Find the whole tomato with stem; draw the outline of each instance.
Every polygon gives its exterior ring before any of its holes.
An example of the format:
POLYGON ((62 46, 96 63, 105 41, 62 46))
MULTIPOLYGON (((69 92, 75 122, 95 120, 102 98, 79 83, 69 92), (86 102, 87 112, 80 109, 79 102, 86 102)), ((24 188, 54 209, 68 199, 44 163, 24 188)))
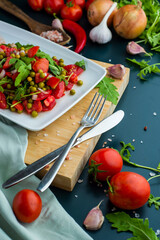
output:
POLYGON ((82 13, 82 9, 79 5, 75 4, 75 2, 71 0, 72 1, 68 1, 65 5, 64 4, 60 12, 61 18, 64 19, 68 19, 76 22, 76 21, 80 20, 81 16, 82 18, 83 11, 82 13))
POLYGON ((45 11, 49 14, 53 14, 54 13, 59 14, 61 9, 64 4, 64 0, 45 0, 44 3, 44 7, 45 11))
POLYGON ((36 11, 39 11, 43 9, 43 6, 44 0, 28 0, 28 3, 31 8, 36 11))
MULTIPOLYGON (((74 0, 75 4, 78 5, 83 9, 85 6, 85 0, 74 0)), ((67 0, 68 3, 70 0, 67 0)))
POLYGON ((89 160, 89 173, 93 175, 96 182, 97 180, 102 181, 106 181, 107 177, 111 177, 117 173, 119 173, 121 170, 123 165, 123 161, 121 156, 117 150, 110 148, 103 148, 94 152, 91 156, 89 160))
POLYGON ((37 219, 41 212, 42 206, 42 201, 40 197, 35 191, 29 189, 25 189, 20 191, 15 195, 12 206, 13 210, 13 211, 18 220, 24 223, 30 223, 37 219))
POLYGON ((109 198, 113 205, 119 208, 127 210, 133 210, 141 207, 147 202, 150 195, 150 186, 148 182, 142 175, 132 172, 122 172, 118 173, 112 177, 109 183, 109 198))

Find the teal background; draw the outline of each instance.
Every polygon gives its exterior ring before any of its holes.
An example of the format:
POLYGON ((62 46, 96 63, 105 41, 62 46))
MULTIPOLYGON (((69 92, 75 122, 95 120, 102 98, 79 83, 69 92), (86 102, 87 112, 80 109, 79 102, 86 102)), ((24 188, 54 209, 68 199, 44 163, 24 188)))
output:
MULTIPOLYGON (((115 110, 121 109, 125 112, 125 116, 122 122, 115 128, 102 135, 94 151, 101 148, 108 138, 112 138, 112 142, 108 141, 107 146, 120 149, 120 141, 124 141, 126 143, 130 142, 135 146, 135 150, 132 154, 131 160, 140 164, 157 168, 156 167, 160 161, 160 143, 159 139, 160 133, 160 79, 159 75, 153 74, 149 76, 147 81, 142 81, 137 77, 138 69, 126 61, 126 57, 133 58, 126 53, 126 44, 129 42, 117 36, 113 30, 113 37, 112 41, 104 45, 99 45, 91 42, 88 37, 87 43, 81 54, 86 57, 100 61, 109 62, 113 64, 120 63, 131 69, 130 80, 129 84, 115 110), (147 126, 147 131, 144 131, 144 126, 147 126), (152 114, 156 112, 156 117, 152 114), (112 135, 116 135, 113 139, 112 135)), ((88 177, 87 166, 86 167, 79 178, 84 180, 81 184, 78 182, 72 192, 68 192, 52 187, 50 188, 65 209, 77 222, 83 229, 83 221, 90 209, 97 205, 102 199, 104 200, 101 206, 104 215, 112 211, 113 207, 106 196, 104 191, 105 187, 99 187, 92 183, 88 177)), ((110 224, 106 219, 101 229, 95 232, 87 231, 87 232, 94 240, 102 240, 106 239, 113 240, 126 239, 132 236, 130 233, 117 233, 115 229, 112 229, 110 224)), ((52 17, 43 11, 41 12, 35 12, 29 7, 26 0, 12 0, 13 3, 20 7, 23 11, 36 20, 51 25, 52 17)), ((136 211, 143 219, 148 218, 150 225, 153 229, 155 231, 160 228, 159 211, 155 210, 153 205, 150 209, 147 204, 136 211)), ((4 21, 27 30, 29 30, 26 24, 17 18, 0 9, 0 20, 4 21)), ((150 171, 132 167, 124 164, 123 171, 133 171, 143 175, 148 180, 150 171)), ((160 196, 160 179, 158 178, 151 181, 151 193, 156 196, 160 196)), ((87 37, 91 27, 87 21, 85 10, 84 12, 84 17, 78 22, 86 29, 87 37)), ((155 53, 154 54, 151 60, 152 63, 160 62, 159 54, 155 53)), ((75 41, 73 36, 72 38, 71 45, 75 46, 75 41)), ((143 60, 141 56, 136 57, 137 60, 143 60)), ((131 216, 134 216, 134 212, 130 211, 131 216)), ((145 46, 146 50, 150 51, 148 46, 145 46)), ((151 59, 145 57, 146 61, 151 59)))

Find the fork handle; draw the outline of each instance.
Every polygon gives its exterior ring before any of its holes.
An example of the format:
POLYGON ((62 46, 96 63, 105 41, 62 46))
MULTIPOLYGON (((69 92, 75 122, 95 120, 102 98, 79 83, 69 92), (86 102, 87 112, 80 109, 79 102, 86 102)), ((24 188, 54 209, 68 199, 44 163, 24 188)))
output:
POLYGON ((38 190, 41 192, 44 192, 51 184, 60 168, 64 161, 68 153, 76 139, 79 134, 84 128, 85 126, 84 127, 83 125, 79 127, 70 139, 66 145, 65 149, 62 152, 56 161, 52 166, 50 169, 43 178, 39 185, 37 189, 38 190))
POLYGON ((29 26, 30 25, 30 21, 34 21, 32 19, 19 8, 11 2, 7 0, 0 0, 0 8, 1 8, 6 11, 22 20, 23 21, 29 26))

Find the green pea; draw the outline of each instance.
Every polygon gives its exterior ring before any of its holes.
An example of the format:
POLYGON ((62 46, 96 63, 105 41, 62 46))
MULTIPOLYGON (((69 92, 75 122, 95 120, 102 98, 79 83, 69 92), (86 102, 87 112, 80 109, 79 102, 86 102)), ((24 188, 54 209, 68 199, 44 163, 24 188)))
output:
POLYGON ((32 111, 31 115, 33 116, 31 117, 37 117, 38 116, 38 112, 36 111, 32 111))
POLYGON ((35 82, 34 84, 34 81, 31 81, 30 84, 32 86, 34 86, 35 82))
POLYGON ((27 108, 30 109, 32 108, 32 103, 27 103, 27 108))
POLYGON ((40 73, 40 78, 44 78, 45 77, 45 73, 41 72, 43 73, 40 73))
POLYGON ((33 102, 32 98, 29 98, 28 101, 28 103, 32 103, 33 102))
POLYGON ((70 95, 73 95, 77 92, 73 89, 70 90, 70 95))
POLYGON ((35 86, 34 88, 33 85, 31 88, 31 92, 35 92, 37 90, 35 86))
POLYGON ((11 87, 12 87, 10 83, 7 84, 7 89, 11 89, 11 87))
POLYGON ((3 55, 1 53, 0 55, 0 59, 3 59, 3 55))
POLYGON ((10 107, 10 110, 13 112, 17 111, 16 110, 16 108, 14 107, 10 107))
POLYGON ((30 74, 31 77, 35 77, 35 72, 31 71, 30 74))
POLYGON ((24 110, 17 110, 17 111, 20 115, 23 111, 24 110))
POLYGON ((43 88, 45 86, 44 82, 41 82, 38 84, 40 88, 43 88))
POLYGON ((83 81, 82 80, 78 80, 77 85, 81 86, 82 84, 83 86, 83 81))

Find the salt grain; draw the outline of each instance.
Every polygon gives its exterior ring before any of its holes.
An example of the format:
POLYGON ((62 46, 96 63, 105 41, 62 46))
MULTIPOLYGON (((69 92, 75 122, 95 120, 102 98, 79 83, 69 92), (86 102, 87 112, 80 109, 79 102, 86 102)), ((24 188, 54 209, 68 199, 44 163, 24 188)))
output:
POLYGON ((83 179, 79 179, 78 182, 78 183, 82 183, 83 181, 83 179))
POLYGON ((46 133, 44 133, 43 136, 46 137, 49 135, 46 133))
POLYGON ((132 142, 135 142, 135 139, 133 139, 132 142))
POLYGON ((75 198, 78 198, 78 195, 75 195, 75 198))
POLYGON ((155 233, 156 235, 160 235, 160 229, 157 229, 155 233))
POLYGON ((132 87, 135 89, 136 87, 137 86, 132 87))
POLYGON ((112 137, 115 137, 115 135, 112 135, 112 137))
POLYGON ((106 139, 110 142, 112 142, 112 139, 110 138, 106 139))
POLYGON ((45 139, 40 139, 40 142, 43 142, 44 140, 45 139))
POLYGON ((158 114, 155 112, 153 112, 153 115, 156 116, 158 114))
POLYGON ((140 217, 140 214, 139 213, 135 213, 135 217, 138 218, 140 217))
POLYGON ((153 172, 150 172, 149 174, 151 177, 157 175, 153 172))
POLYGON ((140 143, 142 144, 143 142, 141 139, 140 143))
POLYGON ((109 63, 110 62, 113 60, 109 59, 109 63))

